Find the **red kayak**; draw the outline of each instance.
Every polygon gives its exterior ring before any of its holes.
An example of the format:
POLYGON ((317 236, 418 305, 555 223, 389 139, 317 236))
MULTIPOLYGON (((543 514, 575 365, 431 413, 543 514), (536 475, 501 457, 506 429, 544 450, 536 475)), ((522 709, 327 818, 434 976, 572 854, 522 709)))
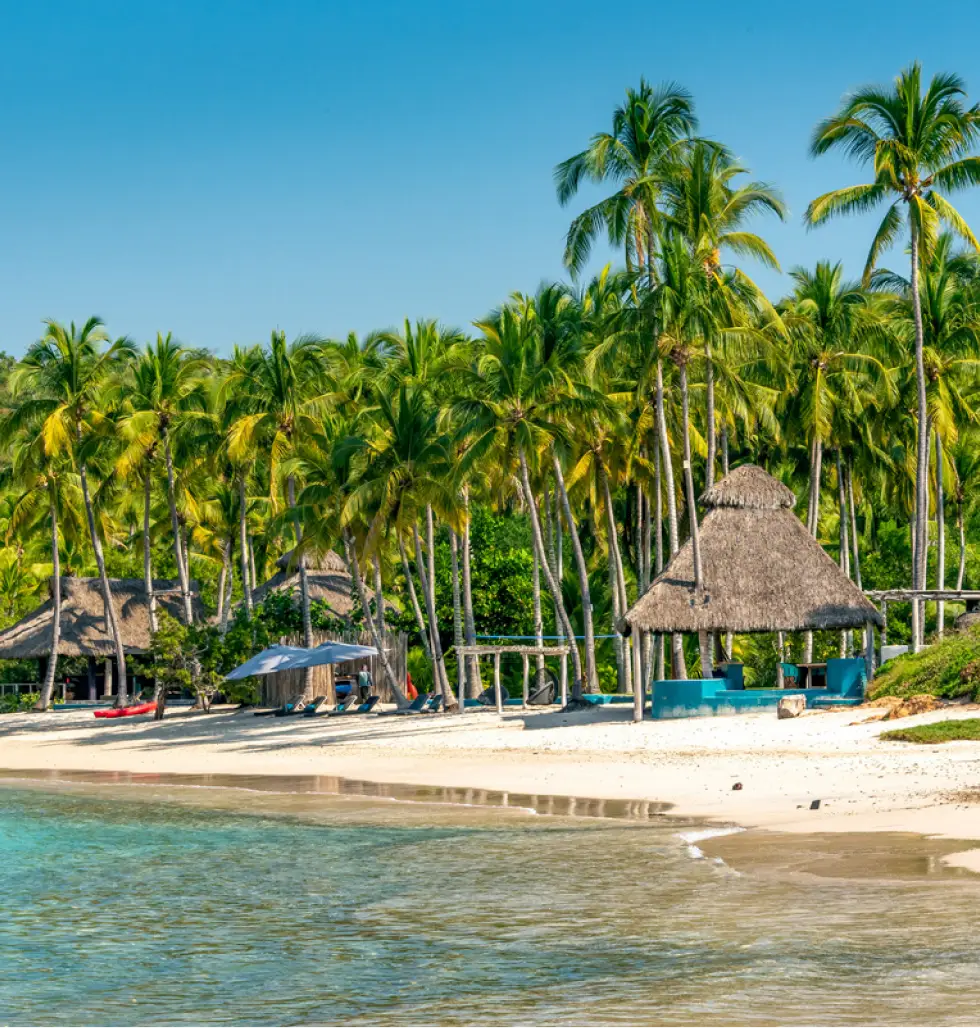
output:
POLYGON ((151 701, 142 704, 120 708, 115 708, 95 711, 93 715, 97 718, 117 718, 150 713, 156 711, 156 701, 151 701))

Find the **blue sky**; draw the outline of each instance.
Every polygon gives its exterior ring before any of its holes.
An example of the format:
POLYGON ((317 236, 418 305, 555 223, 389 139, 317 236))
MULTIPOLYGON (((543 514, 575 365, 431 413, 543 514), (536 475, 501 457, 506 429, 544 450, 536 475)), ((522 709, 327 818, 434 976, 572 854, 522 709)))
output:
MULTIPOLYGON (((861 171, 835 158, 808 159, 808 133, 850 87, 887 79, 916 57, 931 72, 956 70, 980 101, 979 7, 961 0, 931 10, 905 1, 790 5, 762 0, 751 6, 716 2, 628 5, 517 2, 336 4, 325 0, 157 2, 7 2, 2 5, 0 79, 0 299, 3 309, 0 347, 18 354, 38 334, 42 317, 77 320, 98 312, 114 332, 148 340, 158 329, 226 354, 233 344, 265 340, 274 327, 339 336, 427 316, 465 327, 516 289, 531 290, 543 279, 560 277, 564 233, 572 214, 600 195, 590 189, 565 210, 555 201, 551 169, 604 128, 628 84, 675 79, 694 93, 703 132, 727 143, 760 178, 779 186, 790 207, 790 220, 758 222, 785 267, 833 256, 858 274, 874 227, 867 219, 806 232, 800 218, 808 200, 829 188, 860 180, 861 171)), ((980 226, 980 194, 958 201, 973 226, 980 226)), ((749 269, 775 295, 784 289, 780 275, 749 269)), ((611 255, 600 247, 596 268, 611 255)))

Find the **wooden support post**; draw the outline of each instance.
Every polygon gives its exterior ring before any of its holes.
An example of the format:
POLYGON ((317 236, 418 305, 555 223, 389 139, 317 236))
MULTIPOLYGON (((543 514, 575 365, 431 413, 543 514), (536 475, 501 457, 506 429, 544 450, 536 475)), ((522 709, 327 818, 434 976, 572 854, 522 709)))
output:
POLYGON ((110 657, 105 659, 104 664, 103 698, 111 697, 113 684, 113 659, 110 657))
POLYGON ((499 652, 494 654, 494 685, 496 705, 498 714, 503 714, 503 705, 501 687, 501 679, 500 670, 501 656, 499 652))
POLYGON ((875 665, 874 654, 874 624, 870 621, 866 623, 865 636, 865 665, 866 679, 869 686, 874 678, 875 665))
POLYGON ((94 657, 89 656, 87 659, 87 672, 88 700, 93 702, 97 700, 96 669, 96 662, 94 657))
POLYGON ((634 628, 630 641, 632 645, 634 665, 633 697, 634 701, 633 722, 642 722, 643 718, 645 697, 645 684, 641 659, 642 642, 639 631, 634 628))
POLYGON ((883 647, 887 645, 887 610, 888 606, 887 601, 882 600, 882 609, 881 611, 883 620, 883 624, 881 632, 881 644, 883 647))
POLYGON ((785 687, 783 667, 782 665, 785 658, 785 640, 784 633, 781 631, 777 633, 778 649, 777 678, 777 688, 781 689, 785 687))
POLYGON ((522 709, 527 709, 529 696, 529 657, 526 653, 522 655, 522 709))
MULTIPOLYGON (((561 705, 564 709, 568 702, 568 654, 562 654, 560 660, 560 677, 561 705)), ((572 644, 575 645, 574 639, 572 644)))

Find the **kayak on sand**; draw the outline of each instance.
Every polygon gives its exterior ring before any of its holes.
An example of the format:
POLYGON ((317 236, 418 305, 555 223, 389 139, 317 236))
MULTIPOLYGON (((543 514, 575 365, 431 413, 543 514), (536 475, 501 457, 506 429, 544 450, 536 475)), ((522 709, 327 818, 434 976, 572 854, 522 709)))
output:
POLYGON ((156 701, 151 701, 142 704, 120 708, 115 708, 103 710, 98 710, 93 713, 96 718, 117 718, 150 713, 156 711, 156 701))

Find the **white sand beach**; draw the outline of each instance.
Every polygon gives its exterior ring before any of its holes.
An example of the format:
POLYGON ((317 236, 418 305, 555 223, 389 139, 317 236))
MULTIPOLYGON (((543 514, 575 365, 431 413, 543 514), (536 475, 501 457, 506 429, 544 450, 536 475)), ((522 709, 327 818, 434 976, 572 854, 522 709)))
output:
MULTIPOLYGON (((962 742, 928 746, 880 741, 882 730, 952 717, 976 717, 980 708, 966 706, 879 724, 867 710, 813 713, 780 722, 773 713, 633 724, 627 707, 608 707, 577 714, 535 711, 389 718, 253 718, 251 711, 226 709, 204 715, 176 709, 161 723, 146 718, 98 722, 88 710, 0 718, 0 769, 88 770, 178 774, 337 775, 370 781, 620 800, 658 801, 671 804, 671 813, 781 831, 903 831, 980 841, 980 743, 962 742)), ((956 857, 958 864, 980 870, 980 849, 956 857)))

